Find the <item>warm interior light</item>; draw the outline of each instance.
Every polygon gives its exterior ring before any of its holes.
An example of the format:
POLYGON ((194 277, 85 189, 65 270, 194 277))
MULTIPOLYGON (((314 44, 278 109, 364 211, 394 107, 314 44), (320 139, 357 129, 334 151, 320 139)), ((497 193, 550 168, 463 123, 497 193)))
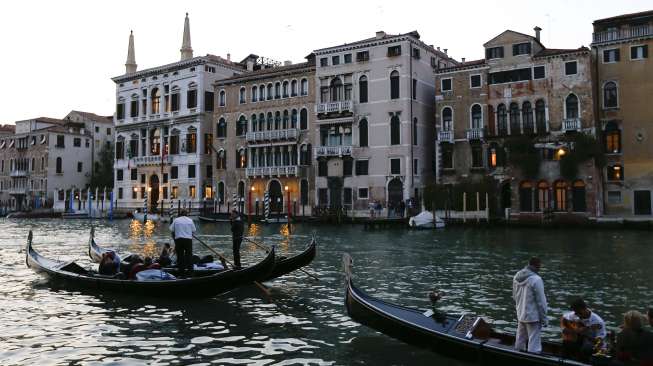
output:
POLYGON ((493 149, 491 151, 491 165, 492 167, 496 167, 497 163, 497 158, 496 151, 497 150, 493 149))
POLYGON ((252 193, 253 192, 256 190, 254 186, 252 186, 251 189, 252 193))
POLYGON ((137 192, 138 190, 137 186, 136 188, 135 186, 133 189, 134 192, 137 192))
POLYGON ((558 151, 559 158, 560 157, 561 157, 565 155, 566 153, 566 151, 562 148, 561 147, 558 151))
POLYGON ((147 190, 149 192, 151 192, 152 188, 150 187, 148 187, 147 190))
POLYGON ((284 189, 286 190, 284 191, 288 191, 289 189, 290 188, 286 185, 284 189))

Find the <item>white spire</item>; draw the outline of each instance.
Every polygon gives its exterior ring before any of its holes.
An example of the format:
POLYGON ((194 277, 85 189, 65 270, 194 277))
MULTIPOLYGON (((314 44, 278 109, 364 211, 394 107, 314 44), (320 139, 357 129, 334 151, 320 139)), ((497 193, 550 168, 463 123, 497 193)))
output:
POLYGON ((191 47, 190 29, 189 22, 188 13, 186 13, 183 36, 182 47, 180 51, 181 53, 181 61, 193 58, 193 51, 191 47))
POLYGON ((137 68, 137 65, 135 59, 134 40, 133 31, 131 31, 130 34, 129 38, 128 53, 126 63, 125 65, 126 69, 126 73, 131 73, 136 72, 137 68))

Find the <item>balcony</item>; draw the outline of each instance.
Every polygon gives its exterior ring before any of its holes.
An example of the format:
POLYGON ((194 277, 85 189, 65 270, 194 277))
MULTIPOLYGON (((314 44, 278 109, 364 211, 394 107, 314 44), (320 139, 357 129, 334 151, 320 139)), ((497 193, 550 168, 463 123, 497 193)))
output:
POLYGON ((296 140, 299 134, 297 129, 286 129, 284 130, 272 130, 268 131, 248 132, 246 135, 246 141, 251 143, 262 142, 274 141, 291 140, 296 140))
POLYGON ((349 112, 353 112, 353 103, 351 100, 339 101, 323 103, 316 104, 316 110, 318 114, 338 113, 349 112))
MULTIPOLYGON (((161 165, 161 158, 160 154, 155 156, 142 156, 133 158, 134 163, 138 166, 154 166, 161 165)), ((170 155, 166 155, 164 161, 165 164, 168 164, 172 162, 172 158, 170 155)))
POLYGON ((581 129, 581 120, 578 118, 567 118, 562 121, 562 130, 563 132, 576 131, 580 131, 581 129))
POLYGON ((316 157, 334 157, 350 156, 352 152, 352 146, 322 146, 314 148, 316 157))
POLYGON ((28 174, 26 170, 12 170, 10 173, 10 177, 26 177, 28 174))
POLYGON ((246 169, 246 175, 249 177, 266 177, 277 176, 275 177, 284 176, 298 176, 298 166, 278 166, 276 167, 255 167, 246 169))
POLYGON ((26 188, 10 188, 9 190, 9 194, 12 195, 26 195, 28 192, 26 188))
POLYGON ((437 138, 439 142, 444 142, 453 143, 454 140, 453 131, 449 130, 445 131, 438 131, 438 134, 437 138))
POLYGON ((597 32, 593 33, 593 43, 600 43, 618 41, 653 35, 653 26, 649 25, 638 25, 640 26, 635 26, 625 29, 597 32))
POLYGON ((481 128, 471 128, 473 129, 468 129, 466 132, 466 137, 468 141, 477 140, 482 140, 484 137, 484 130, 481 128))

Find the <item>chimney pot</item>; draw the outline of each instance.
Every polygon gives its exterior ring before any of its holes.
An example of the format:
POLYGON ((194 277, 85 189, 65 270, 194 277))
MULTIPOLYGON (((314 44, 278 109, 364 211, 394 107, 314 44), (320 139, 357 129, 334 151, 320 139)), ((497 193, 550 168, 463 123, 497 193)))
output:
POLYGON ((465 59, 466 59, 464 56, 462 59, 461 57, 462 63, 465 63, 465 59))
POLYGON ((541 28, 538 26, 537 25, 534 29, 535 33, 535 37, 539 42, 540 40, 540 35, 542 28, 541 28))
POLYGON ((444 53, 448 55, 448 49, 444 48, 446 49, 443 49, 444 53))
POLYGON ((440 51, 440 47, 438 45, 437 50, 440 51))
POLYGON ((292 61, 288 60, 284 61, 283 65, 285 66, 289 66, 292 65, 292 61))
POLYGON ((227 60, 230 61, 231 60, 231 56, 230 53, 227 53, 227 60))
POLYGON ((386 35, 387 34, 383 31, 377 31, 376 34, 376 39, 381 39, 385 37, 386 35))

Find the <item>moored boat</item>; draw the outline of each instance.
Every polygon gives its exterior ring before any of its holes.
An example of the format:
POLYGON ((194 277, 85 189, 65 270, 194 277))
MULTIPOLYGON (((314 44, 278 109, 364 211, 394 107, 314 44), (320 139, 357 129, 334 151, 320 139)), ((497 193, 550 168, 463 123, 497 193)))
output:
POLYGON ((445 228, 445 221, 428 211, 424 211, 419 214, 409 218, 409 225, 411 228, 424 229, 445 228))
MULTIPOLYGON (((578 361, 562 357, 562 343, 543 342, 543 352, 538 354, 514 350, 515 337, 511 334, 496 331, 480 317, 471 314, 453 315, 436 312, 413 309, 394 304, 372 297, 354 286, 351 276, 351 259, 345 254, 344 261, 347 287, 345 297, 345 304, 348 315, 355 321, 406 343, 431 350, 449 357, 473 363, 484 365, 590 365, 578 361)), ((609 356, 593 356, 598 365, 609 360, 609 356)))
POLYGON ((230 291, 236 288, 266 278, 272 271, 275 264, 275 252, 273 248, 262 261, 255 265, 236 270, 229 269, 214 273, 200 273, 194 272, 194 276, 186 278, 180 278, 165 280, 130 280, 101 275, 84 268, 73 261, 62 261, 49 259, 39 254, 32 246, 32 233, 30 230, 26 247, 26 265, 42 275, 55 284, 61 284, 66 288, 83 289, 101 292, 116 292, 163 297, 210 297, 230 291))
POLYGON ((159 221, 161 217, 157 214, 153 213, 148 213, 146 214, 142 212, 134 211, 132 214, 133 218, 138 221, 144 221, 145 217, 146 216, 147 216, 147 220, 152 221, 159 221))

